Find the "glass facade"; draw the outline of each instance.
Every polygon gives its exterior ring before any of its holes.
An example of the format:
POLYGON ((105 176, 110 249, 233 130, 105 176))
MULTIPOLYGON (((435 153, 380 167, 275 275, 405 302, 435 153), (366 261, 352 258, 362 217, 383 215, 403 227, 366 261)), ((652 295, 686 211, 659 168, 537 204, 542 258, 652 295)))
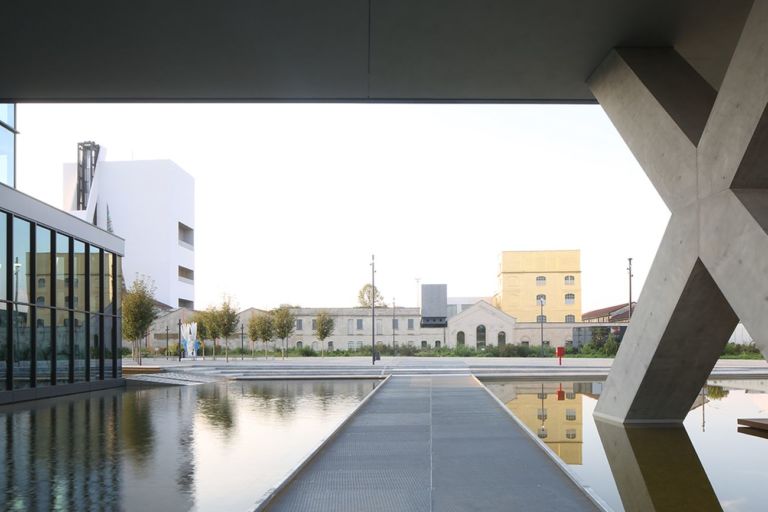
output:
POLYGON ((11 104, 0 103, 0 183, 4 184, 11 187, 15 187, 15 105, 11 104))
POLYGON ((0 391, 58 385, 115 378, 119 376, 120 339, 119 276, 120 257, 108 251, 0 209, 0 391))

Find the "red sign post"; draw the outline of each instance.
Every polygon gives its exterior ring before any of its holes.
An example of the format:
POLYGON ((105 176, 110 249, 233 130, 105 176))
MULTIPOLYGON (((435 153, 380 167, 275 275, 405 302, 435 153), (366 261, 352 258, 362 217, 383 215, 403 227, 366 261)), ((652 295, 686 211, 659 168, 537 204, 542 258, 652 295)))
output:
POLYGON ((564 357, 565 353, 565 347, 556 347, 556 357, 560 358, 559 359, 559 365, 562 365, 562 357, 564 357))

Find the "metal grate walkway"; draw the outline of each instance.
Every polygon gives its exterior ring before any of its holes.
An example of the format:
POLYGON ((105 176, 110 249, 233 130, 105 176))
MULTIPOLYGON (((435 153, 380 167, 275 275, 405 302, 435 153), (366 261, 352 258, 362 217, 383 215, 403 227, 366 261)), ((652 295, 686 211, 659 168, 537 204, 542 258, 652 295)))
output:
POLYGON ((273 499, 268 509, 275 511, 331 511, 335 512, 386 511, 573 511, 596 510, 595 505, 515 422, 487 392, 470 376, 394 376, 366 403, 330 443, 273 499))

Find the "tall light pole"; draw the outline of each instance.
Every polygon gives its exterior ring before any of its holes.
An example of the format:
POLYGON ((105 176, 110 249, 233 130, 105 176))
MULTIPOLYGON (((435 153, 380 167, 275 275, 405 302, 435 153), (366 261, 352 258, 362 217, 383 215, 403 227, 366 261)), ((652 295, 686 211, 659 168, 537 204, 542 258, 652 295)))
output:
POLYGON ((629 290, 628 319, 631 319, 632 311, 632 276, 633 278, 632 269, 632 259, 631 256, 628 260, 628 266, 627 271, 628 269, 629 290))
POLYGON ((419 286, 420 282, 421 279, 417 277, 418 278, 415 278, 417 290, 417 307, 420 307, 420 290, 419 286))
POLYGON ((241 320, 241 360, 244 360, 244 325, 241 320))
POLYGON ((169 356, 169 327, 170 326, 166 325, 166 360, 168 360, 169 356))
MULTIPOLYGON (((15 316, 14 320, 15 330, 14 351, 18 354, 18 342, 20 336, 19 329, 20 318, 19 317, 19 307, 18 303, 19 287, 19 273, 22 265, 19 261, 18 255, 13 265, 15 282, 14 289, 14 304, 15 316)), ((14 354, 14 363, 15 361, 16 356, 14 354)))
POLYGON ((544 351, 544 321, 543 308, 545 300, 543 298, 539 298, 540 312, 540 318, 539 316, 540 324, 541 339, 540 342, 540 353, 543 357, 544 351))
POLYGON ((372 255, 371 268, 372 272, 371 277, 371 307, 372 329, 372 364, 375 365, 375 302, 376 298, 375 279, 375 264, 374 255, 372 255))
POLYGON ((179 362, 183 361, 182 360, 182 335, 181 337, 182 323, 181 318, 179 318, 178 321, 178 350, 179 362))
POLYGON ((395 337, 396 329, 395 324, 396 304, 395 299, 393 296, 392 318, 392 330, 393 352, 396 356, 396 342, 395 337))

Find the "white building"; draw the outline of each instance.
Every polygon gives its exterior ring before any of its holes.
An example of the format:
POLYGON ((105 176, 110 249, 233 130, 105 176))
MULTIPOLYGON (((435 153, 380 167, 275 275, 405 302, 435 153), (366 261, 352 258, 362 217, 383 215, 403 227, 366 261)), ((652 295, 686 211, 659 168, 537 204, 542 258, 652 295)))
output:
MULTIPOLYGON (((514 318, 481 299, 471 306, 463 307, 461 312, 450 317, 446 328, 420 327, 420 308, 377 308, 375 322, 376 344, 432 348, 464 346, 472 348, 510 344, 539 347, 543 339, 545 347, 569 346, 574 343, 574 329, 578 327, 607 327, 621 324, 545 323, 542 336, 542 325, 538 323, 520 323, 514 318)), ((295 319, 295 331, 286 341, 287 347, 311 347, 319 351, 320 345, 316 335, 315 318, 319 312, 326 311, 334 320, 334 332, 325 342, 325 349, 355 350, 370 345, 372 341, 371 308, 291 308, 295 319)), ((245 332, 247 340, 247 322, 251 315, 264 312, 250 308, 240 313, 240 321, 246 324, 245 332)), ((239 340, 230 341, 230 346, 234 347, 239 340)))
POLYGON ((125 257, 123 261, 123 273, 128 287, 138 275, 149 276, 155 283, 157 300, 172 307, 194 308, 194 178, 171 160, 146 160, 111 162, 101 160, 97 162, 93 176, 86 179, 87 202, 78 209, 78 187, 84 179, 78 179, 78 164, 64 164, 64 208, 84 219, 125 239, 125 257))

